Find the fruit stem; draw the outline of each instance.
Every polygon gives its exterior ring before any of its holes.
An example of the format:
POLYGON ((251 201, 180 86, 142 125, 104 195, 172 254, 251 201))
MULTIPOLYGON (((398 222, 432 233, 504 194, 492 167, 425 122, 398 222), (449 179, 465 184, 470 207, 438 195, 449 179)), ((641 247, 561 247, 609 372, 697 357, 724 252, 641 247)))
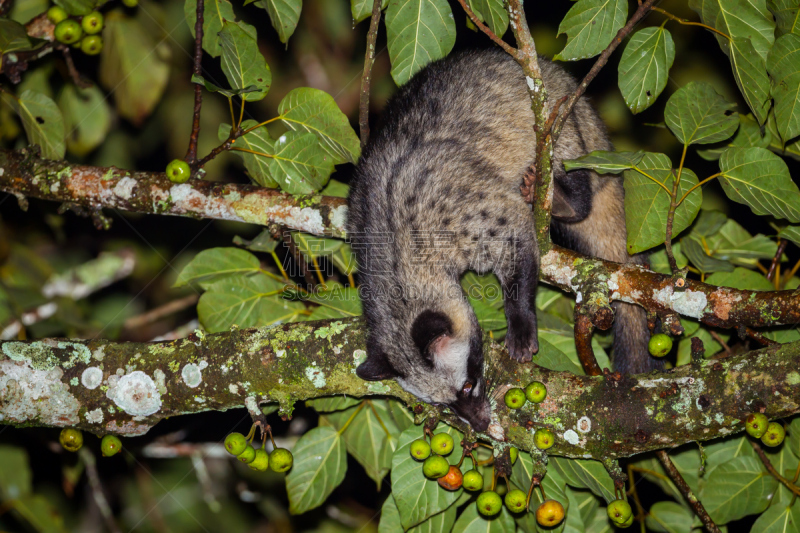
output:
POLYGON ((526 506, 526 510, 529 510, 531 497, 533 492, 534 487, 540 483, 540 479, 536 476, 532 476, 530 486, 527 493, 526 506))
POLYGON ((254 424, 253 423, 249 432, 246 437, 246 440, 251 443, 255 435, 255 431, 256 425, 254 424))

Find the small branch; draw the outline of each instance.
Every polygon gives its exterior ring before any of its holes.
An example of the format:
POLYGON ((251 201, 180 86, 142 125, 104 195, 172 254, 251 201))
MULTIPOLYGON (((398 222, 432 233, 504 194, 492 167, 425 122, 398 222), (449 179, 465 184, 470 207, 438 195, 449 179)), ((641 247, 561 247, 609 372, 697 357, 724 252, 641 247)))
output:
POLYGON ((69 74, 74 84, 81 88, 86 89, 92 87, 92 83, 83 79, 74 64, 69 47, 69 46, 60 44, 55 47, 62 52, 69 74))
POLYGON ((775 273, 778 266, 787 246, 788 242, 786 239, 778 238, 778 245, 776 253, 772 260, 771 264, 766 276, 769 281, 773 281, 775 277, 775 273))
POLYGON ((359 107, 359 118, 361 149, 363 150, 367 143, 370 134, 369 119, 369 106, 372 69, 374 61, 377 36, 381 14, 381 0, 373 0, 373 4, 367 40, 364 65, 362 76, 359 107))
POLYGON ((100 478, 97 469, 94 455, 85 447, 79 450, 80 457, 86 468, 87 475, 89 479, 92 494, 95 502, 100 512, 104 519, 107 528, 113 533, 122 533, 114 519, 113 513, 105 496, 100 478))
POLYGON ((634 28, 639 22, 650 10, 658 0, 647 0, 640 4, 637 10, 623 28, 619 30, 617 34, 609 45, 600 55, 590 70, 584 77, 575 92, 569 99, 562 112, 554 124, 552 135, 555 143, 563 126, 570 114, 577 101, 585 92, 588 86, 606 64, 612 54, 627 36, 632 32, 634 28))
POLYGON ((126 319, 123 327, 127 330, 135 330, 171 314, 181 311, 195 304, 199 300, 199 295, 195 294, 191 294, 184 297, 167 303, 142 314, 126 319))
POLYGON ((700 500, 695 496, 690 488, 670 459, 666 451, 659 449, 656 453, 663 466, 696 514, 710 533, 720 533, 719 529, 708 514, 700 500))
POLYGON ((675 21, 683 25, 688 25, 701 27, 710 31, 714 32, 727 39, 730 40, 730 37, 726 34, 710 26, 706 25, 702 23, 690 21, 686 19, 680 18, 660 8, 656 7, 652 7, 651 9, 662 14, 666 16, 670 19, 675 21))
POLYGON ((518 51, 505 42, 498 36, 487 26, 483 23, 471 9, 466 2, 466 0, 458 0, 462 7, 469 17, 475 26, 481 30, 485 34, 494 42, 513 57, 517 57, 518 51))
POLYGON ((774 477, 796 496, 800 496, 800 488, 780 474, 774 467, 764 451, 758 443, 748 437, 748 441, 770 474, 774 477))
MULTIPOLYGON (((194 103, 192 127, 190 136, 189 145, 185 159, 192 166, 197 160, 197 149, 200 127, 200 116, 202 104, 202 87, 199 83, 194 85, 194 103)), ((198 76, 202 76, 202 69, 201 65, 203 52, 202 46, 203 36, 204 10, 204 0, 196 0, 195 46, 193 62, 193 73, 198 76)))
POLYGON ((592 334, 594 327, 589 316, 579 313, 576 310, 574 332, 577 355, 587 375, 594 376, 602 375, 602 371, 599 366, 594 355, 591 344, 592 334))
POLYGON ((48 298, 61 297, 68 297, 75 300, 83 298, 122 279, 126 278, 133 272, 136 262, 135 253, 130 248, 114 252, 103 252, 95 259, 79 265, 64 272, 51 277, 41 289, 43 295, 48 298))

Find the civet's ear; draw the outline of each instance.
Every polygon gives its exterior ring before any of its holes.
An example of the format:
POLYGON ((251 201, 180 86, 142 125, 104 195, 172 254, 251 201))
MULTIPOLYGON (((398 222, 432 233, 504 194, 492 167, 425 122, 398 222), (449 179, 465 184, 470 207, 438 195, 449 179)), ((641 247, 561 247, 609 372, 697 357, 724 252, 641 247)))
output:
POLYGON ((385 354, 381 353, 369 355, 366 361, 359 365, 356 369, 356 373, 361 379, 369 381, 377 381, 398 378, 398 372, 393 368, 385 354))
POLYGON ((450 335, 452 331, 452 326, 449 317, 443 313, 437 311, 427 310, 419 314, 412 325, 411 330, 411 335, 414 342, 424 359, 432 366, 433 366, 437 350, 436 347, 441 343, 440 339, 450 335))

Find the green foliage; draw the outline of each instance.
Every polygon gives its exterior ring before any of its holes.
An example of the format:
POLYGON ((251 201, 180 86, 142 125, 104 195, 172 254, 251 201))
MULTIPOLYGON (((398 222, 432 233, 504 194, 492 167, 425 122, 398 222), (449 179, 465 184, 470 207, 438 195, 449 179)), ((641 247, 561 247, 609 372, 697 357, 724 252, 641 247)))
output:
POLYGON ((392 65, 391 74, 397 85, 403 85, 417 72, 431 61, 444 57, 449 53, 455 42, 455 25, 452 12, 446 0, 394 0, 389 2, 385 18, 389 53, 392 65))
POLYGON ((59 159, 64 156, 66 149, 64 120, 61 112, 55 102, 43 94, 25 90, 17 97, 9 94, 11 105, 20 117, 30 144, 39 145, 43 157, 51 159, 59 159))
MULTIPOLYGON (((203 14, 203 37, 202 46, 205 52, 214 57, 220 56, 221 52, 221 38, 219 34, 223 28, 224 21, 236 21, 232 4, 227 0, 208 0, 204 1, 203 14)), ((196 0, 185 0, 184 7, 185 20, 193 38, 195 37, 195 30, 197 6, 196 0)))
POLYGON ((730 111, 736 106, 724 100, 709 84, 692 82, 678 90, 669 99, 664 113, 666 124, 682 144, 706 144, 721 141, 730 137, 737 128, 738 124, 738 115, 730 111))
POLYGON ((321 426, 309 431, 299 439, 293 451, 294 461, 292 469, 286 476, 286 486, 290 503, 290 511, 294 514, 298 514, 321 505, 344 478, 347 467, 345 447, 340 433, 331 427, 321 426))
POLYGON ((489 27, 495 35, 502 37, 508 29, 509 23, 509 17, 502 0, 470 0, 469 4, 473 12, 482 21, 489 27))
POLYGON ((800 134, 800 36, 793 34, 786 34, 776 40, 767 58, 767 67, 769 74, 773 81, 772 90, 772 95, 775 101, 774 115, 778 130, 782 139, 788 140, 800 134))
POLYGON ((259 0, 256 5, 267 10, 273 27, 277 32, 282 43, 287 43, 289 39, 294 32, 300 17, 302 6, 302 0, 259 0))
POLYGON ((661 28, 644 28, 634 34, 626 45, 619 64, 619 87, 625 101, 633 113, 638 113, 651 106, 666 86, 669 70, 673 63, 675 55, 675 46, 671 35, 667 29, 661 28))
POLYGON ((219 34, 222 68, 231 86, 237 89, 254 86, 259 90, 244 94, 245 101, 256 101, 264 98, 271 85, 272 79, 271 73, 258 48, 256 31, 254 27, 242 22, 235 22, 223 21, 223 26, 219 34))
POLYGON ((554 59, 570 61, 592 57, 603 51, 609 44, 616 33, 625 23, 627 16, 627 2, 623 0, 578 0, 570 9, 558 28, 558 34, 567 33, 568 39, 565 48, 554 59))

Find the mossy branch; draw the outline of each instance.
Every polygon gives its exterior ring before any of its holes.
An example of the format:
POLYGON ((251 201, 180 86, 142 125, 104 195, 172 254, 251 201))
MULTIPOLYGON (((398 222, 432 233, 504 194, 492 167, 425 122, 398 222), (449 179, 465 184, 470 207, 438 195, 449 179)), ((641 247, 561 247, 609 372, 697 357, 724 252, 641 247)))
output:
MULTIPOLYGON (((364 357, 365 324, 359 319, 299 323, 205 335, 199 332, 177 341, 149 343, 48 339, 24 342, 0 342, 0 415, 5 424, 20 426, 78 427, 94 433, 144 434, 163 418, 204 411, 237 408, 249 403, 279 402, 282 414, 291 415, 294 402, 316 397, 346 394, 358 397, 376 395, 395 397, 413 407, 418 401, 393 382, 364 382, 355 375, 354 368, 364 357)), ((800 342, 769 347, 727 359, 706 361, 665 372, 631 376, 615 374, 590 377, 546 370, 533 364, 515 364, 498 344, 486 343, 486 357, 498 393, 535 379, 547 384, 548 396, 543 403, 512 411, 497 401, 487 438, 506 440, 526 451, 533 446, 533 430, 546 425, 558 436, 552 453, 569 457, 617 458, 698 440, 707 440, 743 430, 746 414, 761 407, 770 419, 786 417, 800 411, 800 342)))

